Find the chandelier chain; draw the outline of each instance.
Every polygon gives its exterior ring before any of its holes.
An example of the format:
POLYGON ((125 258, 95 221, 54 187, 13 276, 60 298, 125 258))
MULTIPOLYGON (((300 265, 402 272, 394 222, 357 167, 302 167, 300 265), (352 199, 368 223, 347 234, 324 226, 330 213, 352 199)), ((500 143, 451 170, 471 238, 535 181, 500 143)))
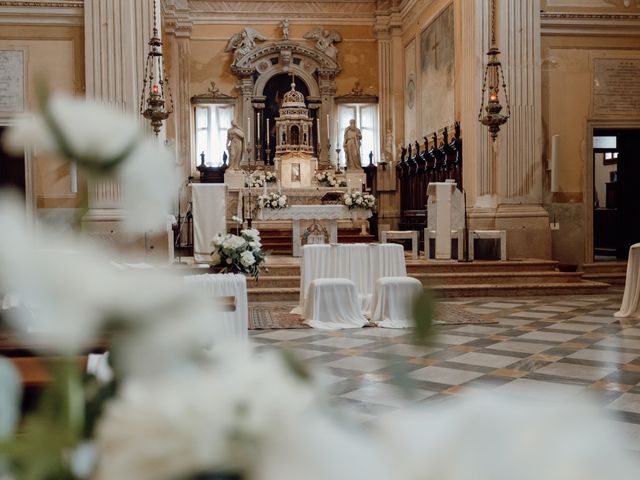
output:
POLYGON ((496 33, 495 35, 496 27, 496 0, 491 0, 491 47, 495 47, 496 45, 496 33))

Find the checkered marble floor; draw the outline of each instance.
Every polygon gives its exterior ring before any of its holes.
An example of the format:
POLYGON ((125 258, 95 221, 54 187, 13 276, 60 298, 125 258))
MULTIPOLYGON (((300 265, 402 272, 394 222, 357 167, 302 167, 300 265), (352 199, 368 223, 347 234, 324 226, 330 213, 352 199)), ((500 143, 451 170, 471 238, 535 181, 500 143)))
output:
POLYGON ((297 352, 298 357, 314 367, 336 401, 350 409, 364 420, 415 403, 433 404, 475 391, 491 390, 515 397, 528 397, 548 401, 570 401, 587 397, 598 404, 610 421, 616 422, 626 435, 630 449, 640 452, 640 319, 614 319, 621 300, 621 291, 614 290, 610 294, 593 296, 515 297, 462 299, 453 303, 461 304, 471 312, 494 319, 496 324, 438 326, 436 335, 428 346, 415 346, 410 331, 375 328, 336 331, 292 330, 253 331, 249 333, 260 349, 290 348, 297 352), (416 389, 408 401, 393 383, 400 370, 416 389))

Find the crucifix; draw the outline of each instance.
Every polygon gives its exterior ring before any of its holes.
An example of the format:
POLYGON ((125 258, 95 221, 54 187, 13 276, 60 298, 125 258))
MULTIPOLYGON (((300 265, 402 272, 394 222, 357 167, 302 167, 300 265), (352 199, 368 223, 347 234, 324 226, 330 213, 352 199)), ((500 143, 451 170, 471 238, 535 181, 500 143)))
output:
POLYGON ((434 57, 435 69, 439 68, 438 67, 437 56, 437 49, 440 44, 437 39, 437 34, 434 32, 433 36, 434 42, 431 48, 432 49, 434 53, 434 57))

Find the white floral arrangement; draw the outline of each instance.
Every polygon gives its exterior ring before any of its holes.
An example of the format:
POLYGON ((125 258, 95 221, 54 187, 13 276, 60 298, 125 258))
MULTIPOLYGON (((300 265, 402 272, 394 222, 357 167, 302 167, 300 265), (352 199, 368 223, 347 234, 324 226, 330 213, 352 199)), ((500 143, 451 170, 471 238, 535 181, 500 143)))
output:
POLYGON ((336 187, 341 186, 341 181, 340 183, 331 170, 325 170, 320 172, 316 173, 315 178, 318 183, 330 187, 336 187))
POLYGON ((218 234, 212 239, 213 250, 211 254, 213 266, 222 265, 222 272, 243 272, 249 274, 258 279, 260 266, 265 262, 266 255, 262 249, 260 233, 257 229, 245 229, 240 231, 240 235, 228 234, 218 234))
POLYGON ((261 209, 267 208, 272 209, 282 209, 288 207, 287 196, 276 192, 272 192, 265 195, 260 195, 257 200, 258 207, 261 209))
POLYGON ((262 187, 266 183, 275 183, 277 180, 277 176, 273 172, 269 171, 258 171, 247 174, 245 181, 245 187, 253 188, 257 188, 262 187))
POLYGON ((354 191, 343 196, 343 203, 350 209, 358 208, 362 209, 366 209, 370 210, 375 211, 376 207, 376 198, 372 194, 358 191, 354 191))

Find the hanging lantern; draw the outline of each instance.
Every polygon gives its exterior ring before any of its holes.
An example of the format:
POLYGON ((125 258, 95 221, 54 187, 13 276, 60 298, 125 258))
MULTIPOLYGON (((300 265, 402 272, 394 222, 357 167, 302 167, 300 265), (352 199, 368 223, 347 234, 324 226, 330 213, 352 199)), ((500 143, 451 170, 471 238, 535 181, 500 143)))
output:
POLYGON ((148 43, 150 50, 147 56, 145 65, 144 80, 140 104, 140 114, 150 121, 153 130, 156 136, 159 134, 163 123, 173 111, 173 103, 168 81, 165 74, 162 50, 162 43, 159 37, 157 26, 157 6, 154 0, 154 18, 153 34, 148 43), (168 109, 167 106, 167 97, 168 99, 168 109))
POLYGON ((503 70, 501 63, 499 59, 500 51, 497 47, 495 34, 496 24, 496 0, 492 0, 491 35, 491 45, 489 51, 487 52, 488 60, 484 73, 482 89, 482 98, 478 120, 484 125, 488 127, 492 141, 495 141, 501 126, 506 123, 510 115, 510 106, 507 88, 503 70), (506 115, 501 113, 503 109, 499 99, 500 85, 504 93, 506 108, 506 115))

